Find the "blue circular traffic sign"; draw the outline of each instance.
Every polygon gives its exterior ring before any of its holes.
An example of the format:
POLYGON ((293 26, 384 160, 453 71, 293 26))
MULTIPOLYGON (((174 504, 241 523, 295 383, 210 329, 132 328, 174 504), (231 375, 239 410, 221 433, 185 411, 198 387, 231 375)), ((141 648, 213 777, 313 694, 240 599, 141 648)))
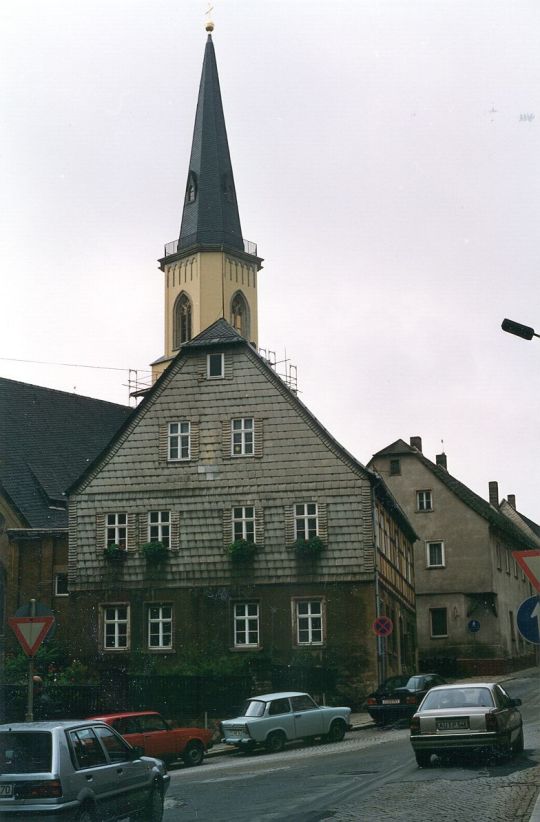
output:
POLYGON ((517 626, 520 633, 524 639, 533 644, 540 645, 540 596, 536 595, 525 600, 520 604, 517 614, 517 626))
POLYGON ((475 633, 479 631, 480 629, 480 624, 479 620, 473 619, 471 619, 468 623, 468 629, 471 633, 475 633))

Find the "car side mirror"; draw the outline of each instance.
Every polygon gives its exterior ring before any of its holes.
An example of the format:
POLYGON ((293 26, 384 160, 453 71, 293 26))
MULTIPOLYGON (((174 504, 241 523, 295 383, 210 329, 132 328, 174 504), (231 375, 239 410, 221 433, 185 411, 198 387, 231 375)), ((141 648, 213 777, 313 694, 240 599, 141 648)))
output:
POLYGON ((522 700, 518 698, 514 699, 511 699, 510 701, 511 707, 518 707, 522 705, 522 700))
POLYGON ((144 749, 140 746, 132 746, 132 747, 129 758, 131 762, 132 761, 142 758, 141 757, 144 753, 144 749))

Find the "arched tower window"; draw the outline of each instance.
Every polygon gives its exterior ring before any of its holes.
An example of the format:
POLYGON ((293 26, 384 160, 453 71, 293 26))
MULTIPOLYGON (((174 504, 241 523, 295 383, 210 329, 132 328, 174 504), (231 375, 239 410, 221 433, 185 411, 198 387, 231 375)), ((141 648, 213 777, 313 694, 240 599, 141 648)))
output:
POLYGON ((192 336, 192 305, 189 296, 183 291, 176 300, 174 312, 174 348, 178 348, 184 343, 190 340, 192 336))
POLYGON ((249 311, 247 302, 243 294, 238 291, 233 296, 231 303, 231 324, 240 335, 249 340, 249 311))

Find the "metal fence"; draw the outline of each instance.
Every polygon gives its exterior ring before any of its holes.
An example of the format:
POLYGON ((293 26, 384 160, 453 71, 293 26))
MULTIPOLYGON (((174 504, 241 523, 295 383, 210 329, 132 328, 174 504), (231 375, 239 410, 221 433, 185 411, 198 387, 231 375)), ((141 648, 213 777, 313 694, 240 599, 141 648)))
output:
MULTIPOLYGON (((217 719, 232 715, 252 690, 252 679, 246 676, 179 676, 175 675, 153 676, 116 674, 104 676, 101 685, 69 685, 47 684, 41 694, 35 694, 34 709, 34 719, 83 718, 93 715, 116 711, 157 710, 167 718, 187 724, 213 718, 217 719)), ((27 689, 25 685, 1 684, 0 689, 0 722, 23 721, 26 711, 27 689)))

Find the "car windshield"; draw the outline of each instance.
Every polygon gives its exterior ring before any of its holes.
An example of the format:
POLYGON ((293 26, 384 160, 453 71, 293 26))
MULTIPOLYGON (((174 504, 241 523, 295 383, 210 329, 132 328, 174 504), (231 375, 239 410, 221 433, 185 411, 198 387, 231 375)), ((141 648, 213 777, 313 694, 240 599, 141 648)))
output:
POLYGON ((424 684, 424 678, 419 676, 411 676, 404 687, 410 690, 418 690, 422 688, 424 684))
POLYGON ((241 713, 242 716, 257 717, 263 716, 265 710, 266 704, 265 702, 258 700, 247 700, 244 704, 241 713))
POLYGON ((430 691, 422 704, 422 710, 431 710, 464 708, 473 707, 485 707, 492 708, 494 704, 490 689, 481 687, 473 687, 471 688, 452 688, 430 691))
POLYGON ((52 737, 50 732, 28 732, 0 732, 0 773, 26 773, 51 772, 52 737))

